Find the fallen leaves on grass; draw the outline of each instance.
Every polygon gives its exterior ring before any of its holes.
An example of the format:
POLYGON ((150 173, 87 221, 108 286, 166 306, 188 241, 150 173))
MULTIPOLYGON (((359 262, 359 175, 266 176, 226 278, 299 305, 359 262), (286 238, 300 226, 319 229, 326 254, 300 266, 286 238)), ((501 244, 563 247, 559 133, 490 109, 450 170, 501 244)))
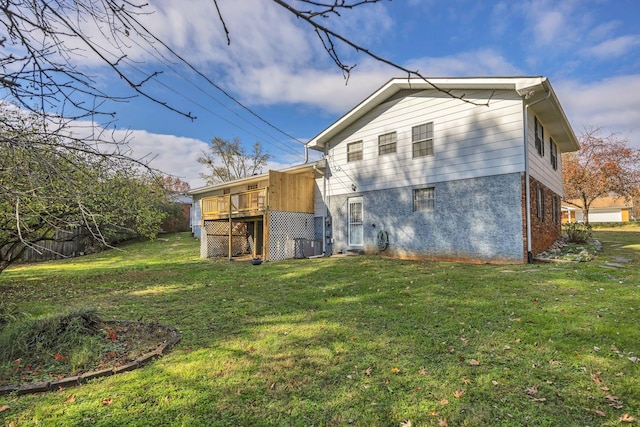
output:
POLYGON ((596 372, 598 373, 591 374, 591 378, 596 384, 601 385, 602 383, 602 382, 599 377, 600 372, 596 372))
POLYGON ((469 361, 469 365, 474 366, 479 366, 480 364, 480 362, 479 361, 475 359, 472 359, 469 361))
POLYGON ((10 409, 10 406, 6 405, 2 405, 4 406, 0 406, 0 412, 3 412, 10 409))
POLYGON ((392 367, 394 368, 391 368, 391 372, 394 374, 398 374, 400 373, 400 369, 396 367, 392 367))
POLYGON ((618 396, 608 395, 606 397, 605 395, 605 400, 610 401, 609 406, 610 406, 616 409, 622 409, 624 406, 623 401, 619 400, 618 396))
POLYGON ((112 398, 105 398, 107 399, 103 399, 102 402, 103 405, 108 406, 112 404, 113 402, 112 398))
POLYGON ((453 393, 454 397, 459 398, 463 397, 465 393, 463 390, 457 390, 453 393))
POLYGON ((76 396, 72 394, 65 399, 65 403, 74 403, 76 400, 76 396))
POLYGON ((621 422, 630 423, 634 421, 635 420, 634 417, 633 417, 628 414, 623 414, 618 420, 621 422))

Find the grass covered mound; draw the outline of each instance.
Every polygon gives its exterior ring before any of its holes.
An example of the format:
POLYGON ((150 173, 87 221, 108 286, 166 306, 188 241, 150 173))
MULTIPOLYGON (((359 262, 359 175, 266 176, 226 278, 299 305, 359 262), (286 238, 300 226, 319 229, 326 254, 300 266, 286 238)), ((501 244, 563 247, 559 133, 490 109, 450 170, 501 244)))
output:
POLYGON ((50 381, 91 371, 121 366, 154 349, 171 335, 169 329, 158 324, 150 323, 104 321, 94 309, 79 310, 63 314, 51 315, 41 319, 30 319, 6 308, 0 308, 0 385, 9 385, 40 381, 50 381))

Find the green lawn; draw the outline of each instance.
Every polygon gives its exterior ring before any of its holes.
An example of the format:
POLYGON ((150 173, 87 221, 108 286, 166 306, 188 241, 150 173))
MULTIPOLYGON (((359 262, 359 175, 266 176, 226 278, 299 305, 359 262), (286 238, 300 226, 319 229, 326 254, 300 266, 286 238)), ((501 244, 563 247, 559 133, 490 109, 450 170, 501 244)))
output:
POLYGON ((605 248, 599 257, 588 264, 480 265, 386 259, 373 256, 289 261, 261 264, 198 259, 198 242, 186 234, 169 235, 167 240, 131 244, 115 250, 76 259, 14 267, 0 274, 0 292, 4 303, 12 303, 19 310, 36 317, 77 309, 96 308, 103 318, 155 321, 179 328, 183 340, 166 355, 138 370, 92 381, 82 386, 45 394, 0 396, 0 423, 11 426, 262 426, 411 426, 436 425, 465 426, 572 426, 620 425, 640 418, 640 333, 640 228, 629 227, 595 231, 605 248))

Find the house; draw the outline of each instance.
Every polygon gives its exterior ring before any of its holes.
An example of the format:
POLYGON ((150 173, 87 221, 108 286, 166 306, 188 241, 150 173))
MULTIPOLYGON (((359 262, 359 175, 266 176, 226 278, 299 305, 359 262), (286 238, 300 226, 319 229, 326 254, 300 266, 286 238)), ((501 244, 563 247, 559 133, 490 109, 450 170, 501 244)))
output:
POLYGON ((246 253, 272 260, 315 254, 329 255, 348 252, 379 253, 395 257, 455 260, 474 262, 530 262, 536 254, 548 248, 561 234, 562 153, 578 150, 579 145, 550 82, 544 77, 479 77, 475 78, 392 79, 308 142, 306 147, 323 153, 322 161, 192 191, 195 215, 202 228, 201 256, 210 256, 246 253))
POLYGON ((254 257, 273 261, 288 258, 306 257, 323 253, 315 240, 318 220, 315 218, 314 189, 317 171, 322 162, 316 162, 291 167, 221 184, 194 189, 187 192, 193 197, 192 218, 192 233, 201 240, 201 257, 227 256, 231 260, 234 256, 250 254, 254 257))
POLYGON ((391 80, 308 142, 307 147, 323 152, 326 163, 324 174, 316 180, 317 196, 316 215, 324 218, 325 252, 329 254, 349 251, 380 252, 396 257, 445 259, 475 262, 528 262, 536 254, 543 251, 561 235, 562 153, 578 150, 579 145, 549 80, 544 77, 480 77, 476 78, 441 78, 428 80, 400 78, 391 80))
MULTIPOLYGON (((589 209, 589 223, 608 222, 627 222, 633 219, 632 211, 634 207, 633 201, 620 197, 610 197, 601 197, 594 200, 589 209)), ((562 207, 562 222, 584 222, 584 215, 582 209, 576 206, 577 201, 573 201, 575 204, 564 203, 562 207)))

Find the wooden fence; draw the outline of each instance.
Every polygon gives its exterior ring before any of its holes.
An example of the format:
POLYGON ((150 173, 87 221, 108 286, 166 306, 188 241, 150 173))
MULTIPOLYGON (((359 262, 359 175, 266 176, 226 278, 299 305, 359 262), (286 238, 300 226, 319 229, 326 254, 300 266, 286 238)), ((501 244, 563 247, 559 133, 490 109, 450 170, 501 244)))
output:
POLYGON ((20 257, 19 261, 24 262, 34 262, 74 257, 83 255, 89 251, 94 253, 95 249, 91 238, 86 235, 86 230, 81 227, 78 227, 72 230, 61 230, 57 231, 53 239, 41 241, 26 249, 20 257))

